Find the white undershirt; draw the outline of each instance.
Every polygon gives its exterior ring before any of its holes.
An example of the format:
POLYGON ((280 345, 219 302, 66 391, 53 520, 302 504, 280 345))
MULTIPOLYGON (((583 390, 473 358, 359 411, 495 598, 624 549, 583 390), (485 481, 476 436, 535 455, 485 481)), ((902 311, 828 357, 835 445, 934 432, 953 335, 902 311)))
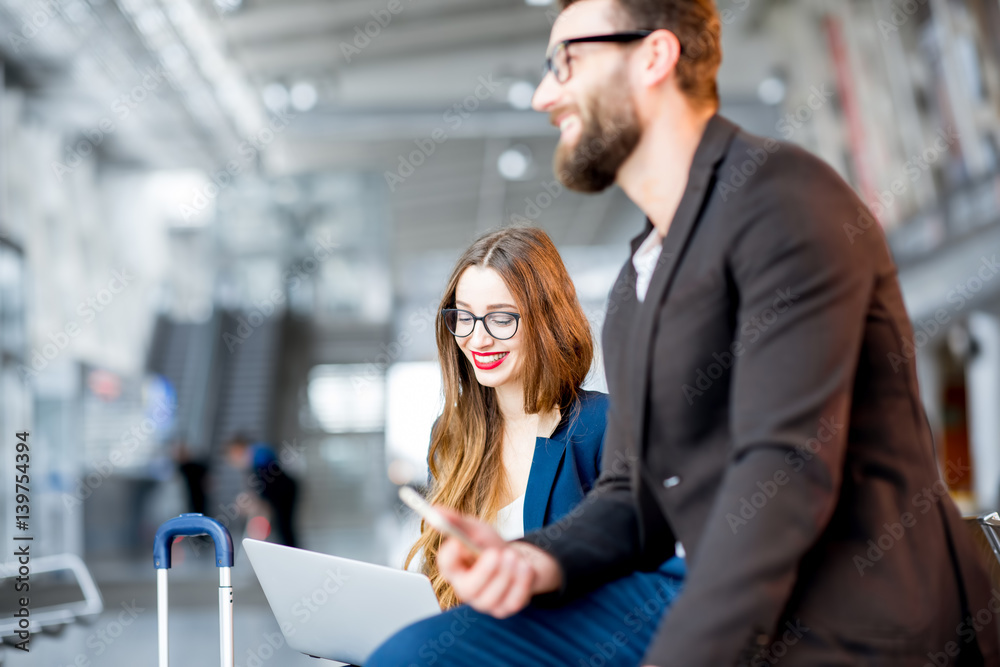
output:
POLYGON ((522 495, 498 511, 495 527, 498 533, 506 540, 514 540, 519 539, 524 536, 524 523, 523 521, 525 494, 522 495))
POLYGON ((643 302, 662 250, 663 237, 660 236, 658 231, 655 227, 638 248, 632 258, 632 262, 637 274, 636 285, 636 293, 639 301, 643 302))

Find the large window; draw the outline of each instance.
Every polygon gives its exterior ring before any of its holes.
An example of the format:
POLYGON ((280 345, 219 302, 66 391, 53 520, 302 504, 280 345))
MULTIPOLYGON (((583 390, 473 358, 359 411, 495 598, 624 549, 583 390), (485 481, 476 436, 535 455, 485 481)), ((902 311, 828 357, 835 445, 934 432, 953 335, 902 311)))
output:
POLYGON ((372 369, 371 365, 355 364, 316 365, 309 373, 308 398, 310 409, 320 428, 329 433, 375 432, 383 430, 385 421, 385 379, 383 374, 372 369))
POLYGON ((386 427, 386 455, 389 479, 397 484, 426 484, 428 471, 426 462, 431 428, 442 409, 441 367, 436 361, 395 363, 390 367, 387 374, 386 427))
MULTIPOLYGON (((15 458, 15 432, 31 429, 30 385, 27 380, 25 338, 24 283, 25 269, 22 251, 8 243, 0 241, 0 435, 1 471, 12 471, 15 458)), ((14 475, 5 474, 0 486, 4 494, 0 498, 0 510, 3 514, 0 524, 0 535, 9 545, 14 534, 14 514, 7 502, 14 497, 14 475)), ((38 474, 43 454, 35 448, 37 441, 29 437, 29 443, 32 447, 31 462, 36 464, 29 472, 37 495, 46 488, 38 474)), ((40 535, 39 522, 34 520, 34 535, 40 535)))

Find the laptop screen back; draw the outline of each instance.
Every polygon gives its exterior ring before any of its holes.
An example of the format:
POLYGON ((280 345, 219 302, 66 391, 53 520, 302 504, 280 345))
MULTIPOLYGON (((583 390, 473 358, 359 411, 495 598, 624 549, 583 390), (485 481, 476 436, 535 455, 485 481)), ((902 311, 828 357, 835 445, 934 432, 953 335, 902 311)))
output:
POLYGON ((289 646, 305 654, 361 665, 378 646, 396 632, 416 621, 440 613, 440 609, 428 579, 422 575, 377 565, 245 538, 243 545, 281 630, 289 646))

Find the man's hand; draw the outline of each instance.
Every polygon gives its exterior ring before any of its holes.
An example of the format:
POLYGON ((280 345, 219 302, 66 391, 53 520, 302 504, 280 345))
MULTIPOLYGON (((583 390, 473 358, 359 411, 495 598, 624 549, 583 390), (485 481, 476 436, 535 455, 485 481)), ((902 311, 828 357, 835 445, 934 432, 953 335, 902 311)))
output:
POLYGON ((453 587, 458 598, 480 612, 499 618, 506 618, 518 612, 528 605, 533 595, 553 591, 561 585, 562 573, 556 560, 535 546, 521 542, 506 542, 490 525, 442 507, 435 507, 463 530, 483 552, 477 557, 457 539, 447 538, 436 555, 439 571, 453 587))

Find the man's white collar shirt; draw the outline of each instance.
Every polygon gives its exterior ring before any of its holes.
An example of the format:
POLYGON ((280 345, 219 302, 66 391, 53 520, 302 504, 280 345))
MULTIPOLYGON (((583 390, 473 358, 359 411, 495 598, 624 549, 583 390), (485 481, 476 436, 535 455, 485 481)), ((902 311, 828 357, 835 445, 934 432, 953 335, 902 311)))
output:
POLYGON ((632 262, 637 274, 636 283, 636 293, 639 302, 643 302, 662 250, 663 237, 659 235, 658 229, 654 228, 638 248, 632 258, 632 262))

